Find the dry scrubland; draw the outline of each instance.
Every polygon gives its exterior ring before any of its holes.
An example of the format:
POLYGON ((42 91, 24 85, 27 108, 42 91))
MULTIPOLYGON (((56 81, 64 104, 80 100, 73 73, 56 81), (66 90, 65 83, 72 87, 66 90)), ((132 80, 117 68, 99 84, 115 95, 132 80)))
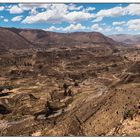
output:
POLYGON ((11 28, 0 28, 0 136, 140 136, 140 50, 139 46, 119 43, 97 32, 87 33, 82 33, 60 34, 51 32, 47 32, 39 30, 22 30, 11 28))

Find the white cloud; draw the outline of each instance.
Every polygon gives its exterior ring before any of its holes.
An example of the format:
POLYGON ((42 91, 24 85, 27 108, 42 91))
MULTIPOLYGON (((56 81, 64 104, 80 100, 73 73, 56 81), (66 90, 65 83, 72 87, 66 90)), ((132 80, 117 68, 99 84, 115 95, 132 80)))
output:
POLYGON ((23 16, 17 16, 15 17, 14 17, 10 20, 14 22, 21 21, 23 16))
POLYGON ((8 11, 12 14, 19 14, 23 12, 23 8, 22 10, 18 5, 15 5, 8 9, 8 11))
POLYGON ((37 8, 32 8, 30 12, 31 15, 34 15, 38 13, 36 9, 37 8))
MULTIPOLYGON (((81 30, 90 30, 102 32, 109 32, 116 31, 120 32, 127 29, 124 28, 128 27, 129 30, 134 30, 132 31, 140 30, 140 19, 131 19, 132 17, 130 16, 140 16, 140 4, 130 4, 126 6, 119 5, 115 7, 107 9, 103 9, 103 8, 96 13, 96 8, 94 7, 89 7, 79 6, 75 4, 10 4, 12 5, 4 6, 0 6, 0 10, 4 8, 10 12, 8 13, 14 14, 18 14, 22 13, 26 11, 28 14, 27 16, 23 15, 23 17, 21 16, 17 16, 11 19, 12 22, 20 21, 25 24, 42 23, 52 23, 54 26, 56 23, 60 24, 58 23, 66 22, 70 24, 71 25, 64 27, 52 26, 47 30, 57 31, 61 31, 65 32, 81 30), (114 22, 112 22, 113 27, 112 27, 106 23, 106 26, 104 22, 101 22, 104 18, 115 18, 114 22), (93 24, 91 27, 87 27, 83 25, 80 25, 81 21, 86 21, 90 22, 92 20, 93 24), (124 19, 123 21, 123 16, 129 16, 130 18, 128 22, 127 23, 124 19), (118 21, 117 22, 116 17, 121 17, 122 21, 118 21), (99 21, 100 23, 101 24, 97 24, 99 21)), ((6 21, 4 22, 8 22, 8 19, 3 19, 6 17, 0 17, 2 19, 6 21)))
POLYGON ((77 6, 74 4, 69 4, 68 7, 69 10, 80 10, 84 7, 82 6, 77 6))
POLYGON ((111 24, 115 26, 118 25, 122 25, 126 23, 125 21, 120 21, 122 22, 114 22, 111 24))
POLYGON ((110 26, 107 26, 103 28, 104 32, 109 32, 113 30, 114 29, 110 26))
POLYGON ((87 12, 96 10, 96 8, 94 7, 88 7, 85 9, 82 10, 85 11, 87 12))
POLYGON ((140 19, 131 19, 133 20, 129 20, 127 23, 128 29, 134 31, 140 30, 140 19))
MULTIPOLYGON (((11 5, 7 7, 7 8, 11 14, 17 14, 25 12, 23 11, 28 11, 28 16, 24 17, 22 23, 27 24, 40 23, 53 23, 53 24, 65 22, 76 24, 78 22, 82 21, 91 20, 92 18, 92 22, 95 23, 101 22, 105 17, 109 17, 113 18, 122 16, 127 15, 140 15, 140 4, 129 4, 128 6, 122 7, 122 5, 117 6, 112 8, 99 10, 98 12, 91 13, 91 11, 93 11, 97 8, 93 7, 90 7, 78 6, 75 4, 19 4, 15 5, 11 5), (40 10, 37 9, 40 8, 40 10)), ((112 25, 117 26, 124 25, 125 23, 125 21, 121 21, 119 22, 113 22, 112 25)), ((106 30, 108 31, 112 29, 108 28, 106 30)))
POLYGON ((5 18, 3 17, 5 16, 0 16, 1 19, 5 18))
POLYGON ((71 12, 65 15, 64 16, 66 20, 66 21, 70 22, 74 22, 82 20, 87 20, 93 17, 93 15, 89 13, 85 12, 79 11, 78 12, 74 11, 75 12, 71 12))
POLYGON ((69 26, 63 27, 58 27, 52 26, 46 29, 43 29, 49 31, 54 31, 67 32, 79 31, 83 31, 83 30, 87 29, 87 27, 82 25, 80 23, 78 24, 70 24, 69 26))
POLYGON ((67 12, 67 5, 63 4, 58 4, 60 5, 56 4, 51 4, 53 5, 48 5, 48 6, 46 10, 46 11, 38 13, 34 15, 30 15, 25 18, 22 22, 23 23, 27 23, 29 24, 39 22, 45 22, 43 23, 48 22, 54 23, 53 22, 55 23, 64 21, 64 17, 63 17, 67 12))
POLYGON ((58 23, 65 22, 74 23, 78 21, 85 20, 87 20, 93 17, 93 15, 87 12, 81 11, 69 11, 68 9, 68 5, 62 4, 52 4, 51 6, 46 9, 46 11, 38 13, 34 15, 30 15, 25 18, 22 22, 22 23, 26 23, 30 24, 40 22, 49 23, 47 22, 52 23, 58 23))
POLYGON ((92 11, 97 9, 94 7, 89 7, 85 9, 88 11, 92 11))
POLYGON ((29 13, 34 14, 35 13, 37 8, 47 8, 51 6, 51 4, 18 4, 16 5, 12 5, 8 6, 8 9, 7 10, 12 14, 19 14, 24 12, 25 11, 32 11, 29 13))
POLYGON ((29 3, 25 4, 18 4, 18 6, 22 9, 26 11, 31 10, 34 8, 36 9, 39 8, 46 8, 46 9, 50 7, 52 4, 35 4, 37 3, 33 4, 27 4, 29 3))
POLYGON ((53 31, 66 32, 82 31, 89 31, 87 30, 93 31, 102 32, 106 33, 111 31, 114 29, 110 26, 105 26, 104 28, 98 24, 94 24, 91 26, 87 26, 81 25, 80 23, 78 24, 70 24, 69 26, 63 27, 58 27, 52 26, 46 29, 43 30, 49 31, 53 31))
POLYGON ((111 32, 113 29, 111 26, 107 26, 106 24, 94 24, 89 28, 92 29, 94 31, 105 33, 111 32))
POLYGON ((4 6, 0 6, 0 11, 3 11, 5 9, 4 6))
POLYGON ((79 23, 77 24, 70 24, 69 26, 63 27, 58 27, 52 26, 46 29, 43 30, 49 31, 53 31, 66 32, 83 31, 95 31, 100 32, 107 33, 113 30, 114 29, 110 26, 102 26, 98 24, 94 24, 91 26, 86 26, 82 25, 79 23))
POLYGON ((128 15, 140 15, 140 4, 129 4, 125 9, 128 15))
POLYGON ((46 29, 44 29, 42 30, 49 31, 60 31, 64 29, 62 27, 58 27, 52 26, 46 29))
POLYGON ((129 5, 125 7, 119 6, 108 9, 105 9, 101 10, 95 14, 95 16, 93 22, 98 22, 103 20, 103 18, 108 17, 118 17, 126 15, 132 15, 130 16, 138 15, 136 16, 140 15, 140 4, 129 4, 129 5))
POLYGON ((92 30, 94 31, 98 31, 99 32, 103 30, 102 27, 99 26, 99 24, 93 24, 91 27, 92 30))
POLYGON ((122 7, 114 7, 110 9, 101 10, 98 12, 97 13, 95 16, 96 18, 96 20, 99 19, 101 20, 97 20, 100 21, 105 17, 117 17, 121 15, 124 15, 124 11, 122 7))
POLYGON ((4 19, 4 22, 8 22, 9 20, 8 19, 4 19))
POLYGON ((80 23, 78 24, 70 24, 70 26, 66 26, 68 27, 64 28, 65 29, 63 30, 67 32, 72 31, 85 30, 86 28, 86 27, 80 24, 80 23))
POLYGON ((123 28, 119 26, 115 27, 115 30, 119 32, 122 32, 123 30, 123 28))
POLYGON ((103 17, 98 17, 92 21, 93 23, 102 21, 103 19, 103 17))

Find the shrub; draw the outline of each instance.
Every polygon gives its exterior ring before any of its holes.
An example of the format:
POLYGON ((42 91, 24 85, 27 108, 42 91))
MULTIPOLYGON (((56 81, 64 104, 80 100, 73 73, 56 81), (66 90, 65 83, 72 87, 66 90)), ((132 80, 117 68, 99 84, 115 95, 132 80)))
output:
POLYGON ((78 86, 78 83, 76 82, 75 81, 74 86, 78 86))
POLYGON ((124 121, 125 119, 129 118, 133 119, 134 111, 135 110, 125 110, 123 116, 124 121))

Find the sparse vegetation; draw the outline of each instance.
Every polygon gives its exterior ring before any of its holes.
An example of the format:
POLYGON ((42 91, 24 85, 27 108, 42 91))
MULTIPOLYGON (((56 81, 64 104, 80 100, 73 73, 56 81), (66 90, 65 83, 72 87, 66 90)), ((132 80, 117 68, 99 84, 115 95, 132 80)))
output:
POLYGON ((128 118, 131 118, 132 121, 133 117, 134 113, 135 113, 133 109, 128 109, 126 110, 125 110, 123 114, 123 118, 124 120, 128 118))
MULTIPOLYGON (((140 96, 140 69, 140 64, 138 56, 140 49, 127 47, 119 44, 111 39, 97 32, 85 33, 78 32, 78 33, 61 34, 35 30, 26 30, 28 31, 18 29, 14 32, 9 29, 0 29, 0 38, 2 46, 0 42, 0 100, 0 133, 6 136, 11 135, 29 136, 36 132, 43 136, 59 136, 64 135, 81 136, 114 135, 120 136, 124 135, 123 128, 126 129, 127 125, 137 124, 137 120, 139 121, 138 115, 140 107, 136 104, 140 96), (117 125, 122 126, 116 128, 114 129, 117 125), (4 129, 1 129, 4 126, 4 129)), ((126 135, 136 134, 140 134, 136 126, 135 125, 135 130, 130 128, 131 133, 125 130, 126 135)))

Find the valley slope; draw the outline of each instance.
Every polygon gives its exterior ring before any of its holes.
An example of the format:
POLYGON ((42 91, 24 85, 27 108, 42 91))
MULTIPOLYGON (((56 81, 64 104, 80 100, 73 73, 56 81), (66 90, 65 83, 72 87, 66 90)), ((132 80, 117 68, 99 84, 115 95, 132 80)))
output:
POLYGON ((140 67, 140 49, 136 46, 128 46, 122 43, 119 43, 108 37, 98 32, 91 32, 87 33, 83 32, 67 33, 57 33, 40 30, 27 29, 5 28, 0 28, 0 94, 0 135, 3 136, 139 136, 140 134, 139 126, 140 118, 140 67))

